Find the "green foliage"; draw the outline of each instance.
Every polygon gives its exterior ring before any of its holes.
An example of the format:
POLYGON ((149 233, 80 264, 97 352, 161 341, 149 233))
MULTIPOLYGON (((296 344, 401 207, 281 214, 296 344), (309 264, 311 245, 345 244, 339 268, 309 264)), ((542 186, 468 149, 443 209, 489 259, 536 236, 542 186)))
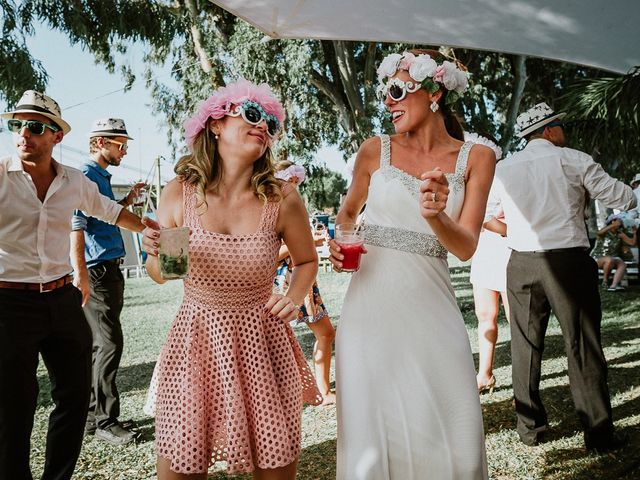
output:
POLYGON ((326 211, 328 208, 336 213, 340 205, 341 196, 346 192, 347 182, 343 176, 322 166, 308 164, 306 168, 309 173, 304 183, 300 184, 300 192, 307 199, 309 210, 326 211))
POLYGON ((559 103, 564 111, 568 112, 568 135, 576 147, 593 154, 605 167, 617 177, 629 179, 640 170, 640 160, 638 156, 640 149, 640 67, 636 68, 626 76, 610 76, 595 78, 585 78, 576 82, 575 86, 559 99, 559 103))
MULTIPOLYGON (((216 88, 241 75, 255 82, 268 81, 284 102, 288 118, 276 155, 293 157, 309 161, 322 144, 337 145, 347 159, 364 139, 377 133, 393 131, 390 119, 383 105, 375 99, 376 66, 387 53, 429 46, 321 40, 273 40, 209 1, 178 0, 169 4, 163 1, 107 0, 101 2, 88 0, 37 0, 17 3, 13 0, 0 0, 2 11, 2 41, 0 45, 0 60, 6 67, 0 70, 0 97, 14 103, 25 88, 45 89, 47 75, 39 60, 30 57, 23 36, 33 34, 35 21, 67 34, 70 42, 89 50, 110 72, 118 68, 129 86, 135 79, 131 66, 119 63, 119 56, 133 41, 147 45, 145 80, 154 100, 152 108, 169 126, 168 140, 176 157, 183 152, 182 121, 216 88), (152 75, 157 65, 172 66, 171 85, 159 81, 152 75)), ((637 74, 627 78, 604 76, 602 72, 581 66, 534 58, 458 48, 454 54, 470 71, 470 87, 452 106, 467 130, 496 137, 506 153, 518 149, 519 141, 514 135, 515 118, 519 112, 543 100, 555 107, 571 108, 574 121, 567 134, 570 145, 601 155, 605 165, 617 173, 625 175, 637 166, 637 74)), ((451 48, 440 48, 445 54, 453 55, 451 48)))

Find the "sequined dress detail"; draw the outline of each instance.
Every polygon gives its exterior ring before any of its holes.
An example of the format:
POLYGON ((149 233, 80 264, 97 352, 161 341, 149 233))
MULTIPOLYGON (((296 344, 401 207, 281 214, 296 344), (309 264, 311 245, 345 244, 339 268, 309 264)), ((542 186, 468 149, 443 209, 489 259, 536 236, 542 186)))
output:
MULTIPOLYGON (((487 477, 482 418, 469 339, 450 280, 446 251, 419 212, 419 180, 394 166, 391 161, 391 139, 386 135, 381 137, 381 167, 372 174, 367 198, 365 240, 368 253, 362 256, 360 270, 353 274, 343 304, 336 342, 336 388, 338 421, 337 480, 481 480, 487 477)), ((466 142, 460 150, 454 172, 447 175, 450 191, 445 212, 455 221, 460 217, 465 195, 465 175, 471 144, 466 142)))
POLYGON ((318 405, 322 399, 304 356, 289 325, 270 315, 264 306, 271 294, 281 240, 275 230, 280 203, 268 202, 264 207, 257 232, 247 235, 227 235, 204 230, 196 213, 196 195, 192 186, 183 183, 184 221, 191 229, 189 249, 190 271, 184 282, 184 297, 159 358, 151 388, 156 418, 156 454, 171 461, 171 469, 176 472, 190 474, 204 472, 216 461, 226 461, 228 473, 250 472, 256 468, 269 469, 287 465, 299 456, 301 436, 301 409, 304 402, 318 405))

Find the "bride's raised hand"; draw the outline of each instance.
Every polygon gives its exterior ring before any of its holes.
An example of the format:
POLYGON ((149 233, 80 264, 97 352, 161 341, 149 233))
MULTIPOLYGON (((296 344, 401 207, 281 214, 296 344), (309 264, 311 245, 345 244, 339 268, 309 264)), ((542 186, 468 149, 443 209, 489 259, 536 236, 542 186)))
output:
POLYGON ((437 216, 445 210, 449 193, 449 186, 447 178, 440 168, 436 167, 433 171, 426 172, 421 175, 422 182, 420 186, 420 213, 426 219, 433 218, 437 216))

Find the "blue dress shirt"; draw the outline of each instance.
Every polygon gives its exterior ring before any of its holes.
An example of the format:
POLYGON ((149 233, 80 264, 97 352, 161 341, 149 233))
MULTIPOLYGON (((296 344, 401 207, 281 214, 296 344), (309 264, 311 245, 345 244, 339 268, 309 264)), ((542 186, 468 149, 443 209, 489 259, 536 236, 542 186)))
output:
MULTIPOLYGON (((87 217, 83 212, 76 210, 72 218, 72 227, 73 231, 84 230, 85 246, 85 255, 88 269, 104 261, 125 257, 124 243, 119 228, 92 217, 87 217)), ((110 181, 112 175, 95 162, 91 161, 82 166, 81 170, 89 179, 97 184, 100 193, 115 201, 110 181)))

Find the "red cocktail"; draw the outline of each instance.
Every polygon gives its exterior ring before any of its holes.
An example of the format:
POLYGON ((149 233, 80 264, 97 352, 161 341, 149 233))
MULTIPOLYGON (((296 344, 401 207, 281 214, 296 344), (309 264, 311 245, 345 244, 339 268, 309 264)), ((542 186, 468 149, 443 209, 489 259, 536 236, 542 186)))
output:
POLYGON ((340 253, 344 255, 342 262, 342 270, 348 272, 353 272, 358 270, 360 265, 360 260, 362 249, 363 242, 361 240, 359 243, 355 243, 345 244, 339 243, 341 249, 340 253))
POLYGON ((344 257, 342 260, 342 271, 349 272, 354 272, 358 270, 360 265, 360 257, 363 249, 364 237, 364 230, 353 224, 340 224, 336 226, 335 235, 335 241, 340 247, 340 252, 344 257))

